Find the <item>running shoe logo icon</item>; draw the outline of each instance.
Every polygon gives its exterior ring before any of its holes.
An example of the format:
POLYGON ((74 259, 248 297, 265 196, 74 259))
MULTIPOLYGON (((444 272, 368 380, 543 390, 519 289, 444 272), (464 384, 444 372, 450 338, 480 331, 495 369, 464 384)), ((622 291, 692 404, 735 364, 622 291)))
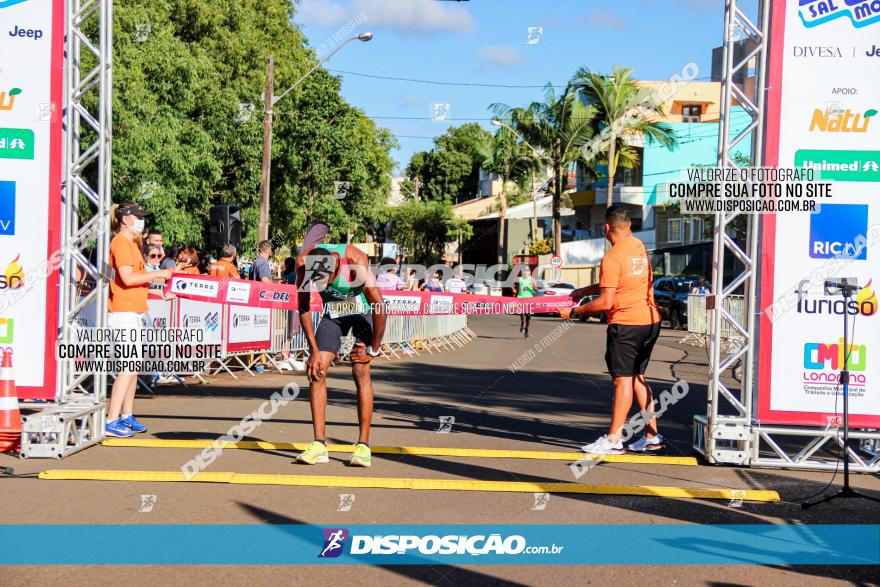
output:
POLYGON ((324 544, 322 550, 319 555, 319 558, 333 558, 338 557, 342 554, 344 542, 349 536, 349 530, 342 528, 323 529, 324 537, 324 544))

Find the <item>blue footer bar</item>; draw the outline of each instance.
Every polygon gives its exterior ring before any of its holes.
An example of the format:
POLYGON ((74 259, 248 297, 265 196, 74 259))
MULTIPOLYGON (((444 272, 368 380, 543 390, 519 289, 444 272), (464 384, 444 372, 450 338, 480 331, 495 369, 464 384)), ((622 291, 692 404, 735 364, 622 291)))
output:
POLYGON ((880 525, 700 525, 670 524, 666 525, 357 525, 335 526, 305 525, 0 525, 0 564, 437 564, 542 564, 699 565, 735 564, 752 565, 880 565, 880 525))

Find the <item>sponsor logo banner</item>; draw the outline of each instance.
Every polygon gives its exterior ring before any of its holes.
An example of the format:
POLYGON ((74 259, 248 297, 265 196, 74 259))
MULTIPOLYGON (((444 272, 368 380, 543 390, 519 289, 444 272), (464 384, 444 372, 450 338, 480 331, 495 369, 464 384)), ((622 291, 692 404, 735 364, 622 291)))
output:
POLYGON ((812 28, 840 18, 848 19, 853 27, 860 28, 880 23, 880 3, 875 0, 799 0, 799 16, 805 27, 812 28))
POLYGON ((19 159, 34 160, 34 132, 30 129, 8 128, 0 128, 0 158, 7 159, 19 159))
POLYGON ((867 248, 864 242, 868 227, 868 218, 869 206, 865 204, 822 204, 820 210, 810 216, 809 249, 809 256, 816 259, 828 259, 841 257, 854 260, 867 260, 867 248))
POLYGON ((795 167, 815 170, 819 178, 824 181, 869 182, 880 182, 880 151, 872 150, 821 150, 801 149, 795 152, 795 167))

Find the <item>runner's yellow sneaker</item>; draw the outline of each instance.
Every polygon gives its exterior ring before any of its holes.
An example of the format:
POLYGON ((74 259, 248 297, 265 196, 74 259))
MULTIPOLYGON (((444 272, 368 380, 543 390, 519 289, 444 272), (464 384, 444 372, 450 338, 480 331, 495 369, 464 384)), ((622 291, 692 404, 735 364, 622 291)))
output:
POLYGON ((311 465, 322 463, 328 463, 329 461, 327 448, 325 444, 319 441, 313 441, 305 451, 298 455, 297 460, 298 462, 311 465))
POLYGON ((355 467, 371 467, 371 451, 368 445, 360 443, 355 446, 354 452, 349 462, 349 465, 355 467))

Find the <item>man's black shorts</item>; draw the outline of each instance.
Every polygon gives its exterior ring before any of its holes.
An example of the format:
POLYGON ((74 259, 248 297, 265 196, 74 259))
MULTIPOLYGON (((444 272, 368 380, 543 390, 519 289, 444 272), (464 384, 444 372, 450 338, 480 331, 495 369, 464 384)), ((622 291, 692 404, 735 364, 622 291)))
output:
POLYGON ((648 364, 654 346, 659 336, 660 330, 660 322, 647 325, 638 325, 610 324, 607 329, 606 353, 605 358, 607 367, 612 377, 624 377, 644 374, 648 364))
POLYGON ((372 314, 356 314, 335 318, 323 317, 319 323, 316 333, 316 338, 319 350, 337 354, 341 348, 341 337, 347 335, 350 329, 353 333, 354 337, 368 346, 372 344, 373 331, 372 314))

